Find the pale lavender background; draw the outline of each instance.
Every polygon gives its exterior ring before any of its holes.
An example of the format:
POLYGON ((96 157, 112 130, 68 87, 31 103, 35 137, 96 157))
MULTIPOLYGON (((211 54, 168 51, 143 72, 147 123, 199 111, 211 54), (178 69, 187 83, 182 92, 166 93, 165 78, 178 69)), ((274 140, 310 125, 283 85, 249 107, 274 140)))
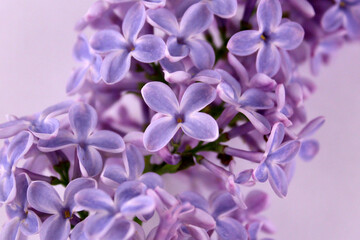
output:
MULTIPOLYGON (((266 215, 277 225, 279 231, 274 237, 281 240, 321 240, 325 239, 334 240, 342 239, 353 240, 360 238, 359 220, 360 216, 360 159, 358 153, 360 146, 360 45, 345 46, 333 60, 330 67, 324 68, 317 80, 318 92, 306 103, 309 119, 323 114, 327 120, 326 125, 316 134, 321 143, 321 151, 317 158, 311 163, 298 162, 298 167, 287 198, 282 200, 272 195, 272 206, 266 215)), ((73 29, 74 24, 85 11, 92 1, 88 0, 75 1, 19 0, 17 1, 1 1, 0 11, 0 121, 3 122, 7 113, 19 115, 33 113, 66 97, 64 92, 66 81, 75 63, 71 57, 71 51, 76 35, 73 29)), ((6 218, 3 209, 0 209, 0 226, 4 223, 6 218)))

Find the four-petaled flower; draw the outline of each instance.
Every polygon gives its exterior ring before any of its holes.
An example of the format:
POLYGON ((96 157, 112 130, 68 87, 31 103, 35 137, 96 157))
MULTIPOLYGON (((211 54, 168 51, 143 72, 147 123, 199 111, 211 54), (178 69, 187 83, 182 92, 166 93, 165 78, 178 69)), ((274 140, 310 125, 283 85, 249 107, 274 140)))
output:
POLYGON ((261 182, 265 182, 269 178, 270 183, 272 187, 276 194, 280 197, 284 197, 287 195, 288 185, 288 180, 284 170, 283 170, 282 166, 290 162, 297 154, 301 146, 301 142, 297 140, 293 140, 286 142, 282 144, 285 134, 285 126, 281 123, 276 123, 273 127, 271 133, 267 142, 265 152, 262 157, 262 160, 259 166, 254 170, 254 175, 257 180, 261 182))
POLYGON ((56 137, 46 140, 39 140, 38 147, 41 151, 49 152, 65 148, 71 146, 76 146, 77 156, 80 162, 80 167, 81 171, 84 176, 95 176, 101 172, 103 165, 103 161, 98 149, 105 152, 116 153, 122 152, 125 148, 125 144, 121 136, 113 132, 106 130, 102 130, 94 132, 97 122, 97 114, 94 108, 87 104, 79 103, 72 106, 69 111, 69 121, 73 133, 67 130, 61 130, 56 137))
POLYGON ((359 15, 360 11, 360 0, 335 0, 335 4, 326 11, 323 16, 321 20, 321 24, 325 31, 332 32, 339 29, 340 27, 344 27, 347 31, 350 36, 353 37, 360 35, 360 19, 359 15))
POLYGON ((89 188, 95 188, 97 184, 96 181, 90 178, 78 178, 70 182, 66 188, 64 194, 64 201, 62 201, 59 195, 53 187, 48 183, 41 181, 34 181, 28 186, 27 197, 30 206, 40 212, 52 215, 46 219, 43 223, 40 230, 40 240, 46 240, 50 239, 57 240, 65 240, 68 238, 70 231, 70 221, 73 217, 76 205, 74 198, 75 194, 84 189, 89 188))
POLYGON ((280 68, 281 60, 279 49, 292 50, 298 47, 301 43, 304 37, 304 29, 297 23, 288 21, 281 23, 282 15, 282 9, 279 0, 262 0, 259 5, 257 11, 257 19, 259 27, 259 30, 251 30, 241 31, 232 36, 229 41, 227 47, 232 54, 240 56, 246 56, 252 54, 258 50, 256 61, 256 68, 258 72, 266 74, 271 77, 275 75, 280 68))
POLYGON ((186 89, 182 97, 180 105, 174 93, 169 86, 160 82, 150 82, 145 85, 141 91, 144 100, 151 109, 166 116, 153 120, 144 133, 144 146, 150 151, 157 151, 164 147, 173 137, 180 128, 184 131, 185 134, 193 138, 204 141, 215 141, 218 137, 218 127, 216 121, 208 114, 200 112, 199 111, 212 102, 216 97, 216 92, 214 88, 207 84, 203 83, 193 83, 186 89))
POLYGON ((155 27, 159 28, 168 34, 167 45, 168 56, 171 61, 178 61, 189 55, 197 69, 207 69, 214 65, 215 55, 213 49, 206 41, 194 38, 194 36, 205 31, 209 27, 213 20, 213 15, 204 3, 199 3, 193 5, 187 9, 182 18, 180 24, 178 22, 174 14, 170 11, 164 8, 161 8, 147 11, 148 22, 155 27))
POLYGON ((138 34, 144 25, 146 16, 145 7, 140 3, 135 3, 128 11, 123 21, 122 26, 123 35, 116 31, 108 29, 97 32, 90 41, 91 47, 97 52, 106 55, 101 66, 100 72, 104 81, 109 84, 113 84, 122 80, 129 71, 131 63, 131 57, 133 57, 137 60, 144 63, 149 63, 157 61, 164 57, 166 48, 165 44, 161 38, 150 34, 144 35, 138 38, 138 34))

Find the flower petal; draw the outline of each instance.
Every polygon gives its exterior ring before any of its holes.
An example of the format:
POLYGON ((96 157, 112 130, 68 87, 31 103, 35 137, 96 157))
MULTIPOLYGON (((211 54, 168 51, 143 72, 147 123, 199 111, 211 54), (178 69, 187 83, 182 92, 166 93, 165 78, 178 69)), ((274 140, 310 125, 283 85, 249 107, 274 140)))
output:
POLYGON ((208 84, 204 83, 193 83, 185 91, 181 100, 180 107, 180 112, 184 114, 187 114, 199 111, 208 105, 213 101, 215 100, 216 96, 216 90, 208 84))
POLYGON ((192 35, 195 35, 201 33, 207 29, 209 27, 213 20, 213 15, 208 8, 205 3, 198 3, 189 7, 184 14, 181 20, 180 25, 180 33, 181 37, 186 38, 187 38, 192 35))
POLYGON ((0 203, 5 203, 9 202, 13 200, 16 194, 15 178, 13 173, 7 174, 6 173, 2 175, 4 176, 0 176, 0 203))
POLYGON ((89 60, 91 57, 90 51, 87 39, 83 36, 85 35, 78 35, 78 37, 73 49, 73 54, 75 58, 79 61, 89 60))
POLYGON ((33 211, 29 210, 25 219, 21 222, 20 227, 21 231, 24 235, 29 236, 38 233, 40 229, 41 221, 40 219, 33 211))
POLYGON ((57 135, 56 137, 47 140, 45 139, 40 139, 38 143, 38 147, 41 151, 46 152, 50 152, 65 148, 76 144, 76 139, 75 139, 73 134, 70 132, 66 130, 60 130, 57 135))
POLYGON ((122 35, 118 32, 114 30, 108 29, 104 30, 102 30, 97 32, 90 40, 90 44, 93 50, 94 49, 96 52, 101 53, 107 53, 112 51, 121 49, 125 49, 127 45, 126 41, 122 35))
POLYGON ((184 203, 188 202, 196 208, 203 209, 201 210, 208 211, 208 203, 206 199, 204 197, 197 193, 192 191, 185 191, 178 195, 178 198, 182 201, 180 202, 184 203))
POLYGON ((217 220, 216 225, 216 229, 215 229, 217 233, 220 237, 221 239, 232 240, 246 240, 248 239, 248 235, 246 230, 242 224, 238 221, 232 218, 227 217, 220 220, 217 220))
POLYGON ((51 239, 54 240, 67 240, 70 232, 70 222, 62 216, 58 215, 55 215, 51 216, 45 220, 41 227, 40 234, 40 239, 43 240, 51 239))
POLYGON ((308 123, 307 124, 301 131, 298 135, 299 139, 300 138, 308 137, 314 134, 325 122, 325 118, 321 116, 312 120, 308 123))
POLYGON ((140 2, 137 2, 128 10, 124 18, 122 25, 122 29, 125 39, 133 43, 137 37, 145 22, 146 14, 144 5, 140 2))
POLYGON ((260 32, 268 32, 268 33, 275 29, 280 23, 282 18, 282 11, 281 6, 279 0, 261 0, 258 6, 257 11, 257 20, 259 27, 260 32))
POLYGON ((173 117, 164 117, 152 122, 147 128, 144 133, 144 144, 147 150, 154 152, 157 151, 166 146, 173 137, 177 131, 180 127, 180 126, 173 117))
POLYGON ((85 103, 77 103, 70 108, 69 113, 69 120, 71 128, 75 134, 79 141, 85 141, 89 135, 93 132, 96 126, 97 122, 97 114, 94 108, 91 106, 85 103))
POLYGON ((116 218, 113 214, 105 213, 96 213, 95 215, 89 216, 87 220, 84 228, 85 232, 89 239, 103 239, 102 236, 111 228, 114 223, 116 218))
POLYGON ((90 135, 86 142, 89 145, 101 151, 109 152, 113 153, 117 153, 121 152, 125 150, 125 144, 121 136, 111 131, 107 130, 100 130, 90 135))
POLYGON ((256 66, 257 72, 266 74, 270 77, 272 77, 279 71, 280 67, 281 59, 279 51, 275 45, 267 43, 262 47, 260 49, 257 55, 256 62, 256 66))
POLYGON ((308 140, 302 142, 301 147, 299 151, 299 155, 303 160, 308 161, 312 160, 314 157, 318 152, 320 147, 318 142, 315 140, 308 140))
POLYGON ((103 162, 102 158, 100 154, 96 149, 91 146, 87 146, 83 148, 79 146, 77 148, 77 156, 80 162, 80 169, 84 177, 85 176, 94 176, 98 175, 101 171, 103 166, 103 162))
POLYGON ((41 139, 49 139, 56 136, 59 130, 60 124, 58 120, 54 118, 47 118, 42 121, 29 127, 29 130, 37 137, 41 139))
POLYGON ((190 49, 186 44, 178 42, 178 38, 174 37, 175 36, 170 36, 167 40, 166 44, 167 46, 167 50, 169 55, 167 57, 172 61, 176 62, 181 60, 187 56, 189 55, 190 49))
POLYGON ((159 8, 157 9, 152 9, 147 11, 147 19, 149 23, 150 24, 155 27, 159 28, 164 31, 169 35, 177 35, 179 30, 179 26, 176 18, 174 14, 167 9, 165 8, 159 8))
POLYGON ((19 231, 19 225, 20 223, 19 218, 14 218, 12 219, 11 219, 7 222, 4 225, 1 231, 0 240, 15 240, 19 239, 20 232, 19 231))
POLYGON ((135 47, 134 51, 131 52, 132 56, 137 60, 144 63, 149 63, 161 60, 165 56, 165 52, 166 46, 164 42, 160 37, 148 34, 149 35, 144 35, 139 38, 135 41, 135 47))
POLYGON ((290 141, 280 146, 277 150, 270 154, 268 156, 267 160, 271 162, 282 163, 286 163, 292 160, 297 154, 299 150, 301 145, 300 141, 290 141))
POLYGON ((117 208, 118 209, 122 209, 122 208, 124 204, 132 199, 137 197, 143 194, 145 190, 145 185, 139 181, 127 181, 120 185, 116 190, 114 197, 115 204, 117 208))
POLYGON ((84 66, 86 67, 80 67, 74 70, 71 75, 67 82, 66 89, 66 93, 70 95, 74 93, 80 89, 83 85, 85 81, 85 76, 89 69, 88 66, 84 66))
POLYGON ((135 197, 130 200, 125 202, 121 207, 120 212, 127 216, 134 217, 132 216, 138 215, 142 215, 151 213, 155 208, 155 203, 153 199, 151 197, 147 196, 137 196, 139 197, 135 197))
POLYGON ((209 6, 210 8, 213 12, 216 15, 223 18, 229 18, 233 17, 236 13, 237 9, 237 1, 235 0, 211 0, 213 1, 209 1, 209 6))
POLYGON ((21 131, 27 129, 27 128, 30 124, 30 122, 23 120, 14 120, 12 121, 0 124, 0 139, 8 138, 13 136, 20 132, 21 131))
POLYGON ((335 5, 331 7, 324 13, 324 14, 321 20, 321 25, 325 31, 332 32, 340 28, 343 23, 344 15, 344 14, 339 8, 339 6, 335 5))
POLYGON ((281 123, 275 123, 272 128, 271 132, 266 145, 265 153, 270 153, 277 149, 279 147, 283 140, 285 135, 285 128, 283 124, 281 123))
POLYGON ((267 134, 270 132, 271 128, 271 126, 268 120, 262 115, 256 112, 251 110, 247 110, 243 108, 237 108, 238 111, 244 114, 258 131, 263 134, 267 134))
POLYGON ((250 88, 243 93, 239 100, 240 104, 245 107, 249 107, 253 109, 269 109, 273 107, 274 105, 273 101, 269 98, 267 94, 261 90, 253 88, 250 88))
POLYGON ((115 188, 116 187, 120 184, 128 180, 128 175, 124 168, 122 166, 113 164, 108 164, 108 162, 106 162, 104 169, 101 176, 101 179, 105 184, 115 188))
POLYGON ((269 164, 268 166, 269 176, 270 174, 269 181, 275 193, 280 197, 284 197, 287 195, 288 185, 288 180, 284 171, 281 167, 276 164, 269 164))
POLYGON ((106 84, 113 84, 118 82, 122 80, 128 72, 130 68, 131 62, 131 56, 127 50, 122 50, 124 51, 119 51, 113 52, 107 55, 103 61, 100 71, 102 77, 106 84))
POLYGON ((196 68, 200 70, 207 69, 211 69, 213 66, 215 62, 215 54, 213 49, 209 43, 203 40, 195 39, 190 40, 187 43, 190 49, 190 53, 189 55, 192 61, 196 68))
POLYGON ((41 181, 33 181, 29 186, 27 193, 27 198, 29 203, 31 207, 41 212, 51 214, 58 214, 58 212, 62 210, 63 206, 62 202, 58 193, 57 192, 49 183, 41 181))
POLYGON ((149 82, 141 89, 141 93, 144 100, 147 105, 154 111, 166 114, 173 115, 177 113, 179 108, 179 104, 175 94, 174 93, 171 89, 170 87, 163 83, 159 82, 149 82))
POLYGON ((179 215, 178 219, 184 224, 187 224, 195 226, 202 228, 206 230, 214 229, 215 225, 216 225, 215 221, 211 215, 205 211, 198 208, 194 208, 192 211, 188 211, 179 215))
POLYGON ((244 30, 246 31, 241 31, 233 35, 230 39, 227 45, 227 47, 232 54, 240 56, 246 56, 252 54, 258 50, 260 48, 261 44, 261 37, 260 39, 261 34, 260 32, 253 30, 244 30))
POLYGON ((145 184, 147 188, 156 189, 154 188, 158 187, 162 188, 164 184, 162 178, 157 174, 153 172, 148 172, 144 174, 138 179, 145 184))
POLYGON ((135 232, 135 227, 127 220, 123 218, 119 218, 121 219, 116 219, 116 221, 112 224, 111 228, 107 231, 105 235, 101 237, 101 239, 106 240, 110 240, 119 239, 123 240, 134 239, 132 238, 135 232))
POLYGON ((189 136, 198 140, 205 141, 210 141, 208 142, 214 141, 218 138, 219 134, 219 131, 217 123, 211 116, 205 113, 199 112, 195 112, 188 115, 186 116, 184 121, 182 125, 181 126, 182 130, 189 136))
POLYGON ((220 216, 225 215, 233 211, 238 208, 238 207, 233 198, 231 194, 227 192, 222 192, 213 199, 211 206, 212 210, 212 214, 215 219, 219 218, 220 216))
POLYGON ((135 179, 139 177, 140 177, 144 170, 145 166, 144 158, 140 151, 139 152, 138 148, 131 144, 128 144, 126 150, 124 155, 123 153, 123 159, 126 171, 127 171, 130 180, 131 179, 135 179))
POLYGON ((260 182, 265 182, 268 178, 268 171, 266 162, 262 162, 255 170, 254 173, 254 177, 260 182))
POLYGON ((7 154, 8 159, 11 164, 14 164, 27 153, 31 146, 32 146, 34 139, 33 135, 29 132, 27 131, 23 131, 18 134, 13 138, 8 147, 7 154))
POLYGON ((103 190, 91 188, 87 188, 89 189, 80 190, 76 195, 75 193, 75 198, 74 198, 77 205, 81 207, 83 209, 90 211, 100 211, 111 212, 114 210, 114 206, 112 198, 106 193, 103 190))
POLYGON ((245 203, 247 207, 247 209, 246 211, 254 215, 259 213, 266 209, 269 203, 269 199, 268 195, 264 192, 259 190, 253 190, 247 195, 245 199, 245 203))
POLYGON ((67 186, 64 193, 64 205, 70 209, 72 212, 72 210, 75 206, 75 198, 74 200, 75 194, 76 194, 83 189, 91 188, 95 188, 97 186, 97 182, 93 179, 89 178, 85 178, 81 177, 83 178, 78 178, 71 181, 67 186))
POLYGON ((296 48, 300 45, 303 40, 304 36, 304 30, 301 26, 301 25, 295 22, 286 22, 282 24, 272 33, 271 38, 274 44, 278 47, 287 50, 292 50, 296 48))

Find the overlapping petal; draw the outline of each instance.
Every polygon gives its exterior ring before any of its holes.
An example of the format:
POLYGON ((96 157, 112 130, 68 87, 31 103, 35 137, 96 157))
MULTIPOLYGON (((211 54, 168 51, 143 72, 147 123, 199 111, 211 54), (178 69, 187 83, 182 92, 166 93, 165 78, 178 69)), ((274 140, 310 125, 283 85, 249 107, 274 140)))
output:
POLYGON ((180 37, 186 38, 192 35, 193 35, 201 33, 207 29, 210 25, 213 20, 213 15, 208 8, 205 3, 197 3, 188 8, 184 14, 181 20, 180 25, 180 37))
POLYGON ((199 111, 215 100, 216 96, 216 90, 212 87, 209 85, 205 83, 194 83, 189 86, 184 93, 180 104, 180 112, 184 114, 187 114, 199 111))
POLYGON ((121 50, 123 51, 119 51, 113 52, 107 55, 103 61, 100 71, 102 77, 105 82, 109 84, 113 84, 118 82, 122 80, 128 72, 130 68, 131 60, 131 56, 127 50, 121 50))
POLYGON ((293 22, 286 22, 282 24, 281 24, 271 35, 273 43, 277 46, 283 49, 288 50, 292 50, 296 48, 300 45, 303 40, 304 36, 304 31, 300 24, 293 22))
POLYGON ((260 32, 270 32, 274 30, 280 23, 282 16, 282 11, 281 6, 279 0, 261 0, 258 6, 257 13, 257 20, 259 27, 260 32))
POLYGON ((151 82, 147 84, 141 89, 141 91, 142 95, 145 102, 152 110, 162 113, 172 115, 178 112, 179 106, 178 100, 177 99, 173 91, 165 84, 158 82, 151 82))
POLYGON ((261 34, 259 31, 253 30, 244 30, 246 31, 241 31, 233 35, 230 39, 227 45, 227 47, 232 54, 240 56, 246 56, 252 54, 258 50, 261 46, 262 42, 261 37, 260 39, 261 34))
POLYGON ((90 145, 95 148, 102 151, 114 153, 118 153, 124 151, 125 147, 125 144, 121 136, 111 131, 106 130, 102 130, 96 132, 89 136, 89 137, 86 141, 87 144, 90 145))
POLYGON ((98 175, 101 171, 103 166, 103 163, 102 158, 99 152, 94 147, 90 146, 86 146, 84 147, 78 146, 77 149, 77 156, 80 162, 80 167, 81 171, 84 176, 94 176, 98 175))
POLYGON ((39 211, 44 213, 53 214, 57 215, 59 211, 61 211, 63 207, 63 205, 59 195, 56 191, 49 183, 42 181, 33 181, 29 186, 27 193, 27 198, 30 205, 35 209, 39 211))
POLYGON ((166 47, 164 41, 159 37, 153 35, 147 34, 149 35, 144 35, 140 37, 135 41, 135 45, 134 49, 131 53, 134 58, 139 61, 145 63, 149 63, 161 60, 165 55, 165 51, 166 47))
POLYGON ((204 141, 213 141, 217 139, 219 135, 219 131, 217 123, 211 116, 205 113, 199 112, 195 112, 186 116, 185 120, 184 121, 181 126, 182 130, 189 136, 196 139, 204 141))

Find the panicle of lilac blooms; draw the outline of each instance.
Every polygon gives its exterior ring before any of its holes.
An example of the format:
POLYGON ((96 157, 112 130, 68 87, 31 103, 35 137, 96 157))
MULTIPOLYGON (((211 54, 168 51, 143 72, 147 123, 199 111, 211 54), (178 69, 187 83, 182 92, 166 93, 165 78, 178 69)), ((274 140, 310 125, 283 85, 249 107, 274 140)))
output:
POLYGON ((313 136, 324 123, 323 116, 308 121, 305 104, 317 87, 310 78, 303 76, 301 64, 308 63, 314 76, 343 45, 360 39, 360 0, 258 0, 99 0, 92 4, 74 28, 79 33, 72 53, 79 64, 67 81, 66 93, 75 99, 55 104, 38 113, 22 117, 8 116, 8 121, 0 125, 0 138, 5 140, 0 152, 0 203, 6 210, 9 219, 1 230, 0 239, 23 239, 38 233, 41 240, 54 239, 90 240, 95 239, 222 239, 259 239, 260 235, 274 233, 274 227, 263 212, 269 205, 268 193, 256 190, 258 184, 268 181, 276 195, 285 198, 296 167, 297 156, 306 162, 312 160, 319 151, 319 144, 313 136), (248 161, 249 167, 243 168, 243 160, 248 161))

